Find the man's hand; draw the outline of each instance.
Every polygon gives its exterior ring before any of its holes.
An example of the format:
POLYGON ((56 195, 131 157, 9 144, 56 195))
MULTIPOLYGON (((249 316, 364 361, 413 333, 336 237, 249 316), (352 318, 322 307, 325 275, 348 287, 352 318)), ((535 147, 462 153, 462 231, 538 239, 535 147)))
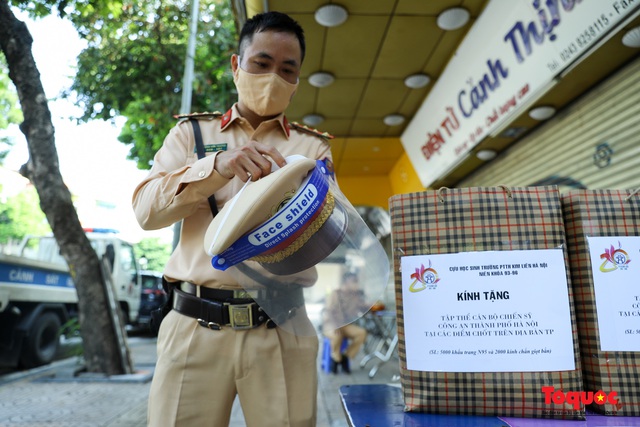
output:
POLYGON ((244 183, 249 179, 255 181, 271 173, 272 165, 270 158, 276 164, 281 167, 285 165, 286 161, 280 152, 273 147, 252 140, 249 144, 219 153, 216 158, 214 168, 219 174, 228 179, 238 176, 244 183))

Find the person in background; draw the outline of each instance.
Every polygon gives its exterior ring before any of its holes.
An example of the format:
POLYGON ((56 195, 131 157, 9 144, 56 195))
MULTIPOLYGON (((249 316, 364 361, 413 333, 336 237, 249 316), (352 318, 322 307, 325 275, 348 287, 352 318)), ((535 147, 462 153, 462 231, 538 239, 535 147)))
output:
POLYGON ((284 112, 295 93, 305 52, 304 32, 298 23, 282 12, 267 12, 248 19, 241 30, 238 52, 230 58, 239 100, 225 114, 211 113, 192 115, 175 126, 166 137, 155 157, 150 173, 135 189, 132 203, 138 222, 144 230, 159 229, 181 222, 181 237, 163 272, 167 287, 173 291, 173 307, 161 321, 157 343, 157 362, 149 395, 148 422, 149 426, 228 426, 235 398, 239 397, 247 427, 315 427, 317 410, 317 366, 318 336, 300 337, 284 331, 273 322, 230 274, 213 268, 203 246, 203 238, 215 212, 234 196, 247 180, 257 180, 271 173, 272 162, 281 167, 286 164, 285 157, 296 154, 313 159, 331 161, 331 154, 326 134, 287 122, 284 112), (193 120, 198 122, 207 156, 199 159, 196 153, 193 120), (204 321, 217 316, 221 318, 220 322, 204 321), (210 206, 208 198, 215 195, 214 205, 210 206))
POLYGON ((323 322, 323 333, 330 341, 331 354, 330 371, 337 374, 338 365, 344 373, 350 374, 350 362, 360 350, 367 337, 367 330, 352 322, 357 318, 363 315, 371 307, 365 301, 363 292, 360 287, 357 274, 349 271, 343 275, 341 285, 330 296, 324 311, 323 322), (340 350, 344 339, 348 339, 348 345, 344 353, 340 350))

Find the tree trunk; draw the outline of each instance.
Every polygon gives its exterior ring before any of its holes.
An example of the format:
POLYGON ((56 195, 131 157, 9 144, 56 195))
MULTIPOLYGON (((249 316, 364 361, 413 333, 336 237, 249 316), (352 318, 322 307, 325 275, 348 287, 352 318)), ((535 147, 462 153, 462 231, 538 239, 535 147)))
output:
MULTIPOLYGON (((130 359, 122 355, 113 319, 109 314, 109 308, 100 262, 83 230, 72 202, 71 195, 60 174, 51 115, 38 70, 32 55, 31 48, 33 40, 25 24, 16 18, 6 0, 0 0, 0 46, 7 60, 10 78, 16 86, 25 121, 19 126, 27 141, 30 159, 21 169, 21 173, 33 183, 39 195, 41 209, 45 214, 64 257, 68 264, 78 295, 78 307, 85 362, 87 371, 114 375, 132 372, 130 359)), ((84 161, 95 161, 88 155, 84 161)))

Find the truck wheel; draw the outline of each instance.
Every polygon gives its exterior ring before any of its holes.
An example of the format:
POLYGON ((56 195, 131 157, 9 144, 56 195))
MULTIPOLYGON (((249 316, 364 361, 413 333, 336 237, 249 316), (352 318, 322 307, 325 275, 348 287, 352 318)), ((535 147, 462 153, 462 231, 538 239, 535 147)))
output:
POLYGON ((26 368, 31 368, 47 364, 53 361, 58 349, 61 324, 59 317, 55 313, 49 312, 44 312, 34 321, 25 340, 21 358, 21 365, 26 368))

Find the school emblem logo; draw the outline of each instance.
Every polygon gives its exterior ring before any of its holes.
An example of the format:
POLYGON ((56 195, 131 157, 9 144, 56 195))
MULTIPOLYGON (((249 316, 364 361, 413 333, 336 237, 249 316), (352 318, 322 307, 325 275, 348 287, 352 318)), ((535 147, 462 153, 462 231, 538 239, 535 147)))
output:
POLYGON ((605 249, 605 253, 601 254, 600 258, 604 260, 600 267, 600 271, 605 273, 610 272, 617 270, 628 270, 628 265, 631 261, 627 252, 622 249, 619 241, 618 243, 618 249, 615 249, 613 245, 609 248, 605 249))
POLYGON ((414 293, 422 291, 426 289, 435 289, 440 279, 436 270, 432 266, 431 261, 429 261, 429 266, 427 269, 422 263, 420 268, 416 268, 414 273, 410 276, 413 281, 409 287, 410 292, 414 293))

